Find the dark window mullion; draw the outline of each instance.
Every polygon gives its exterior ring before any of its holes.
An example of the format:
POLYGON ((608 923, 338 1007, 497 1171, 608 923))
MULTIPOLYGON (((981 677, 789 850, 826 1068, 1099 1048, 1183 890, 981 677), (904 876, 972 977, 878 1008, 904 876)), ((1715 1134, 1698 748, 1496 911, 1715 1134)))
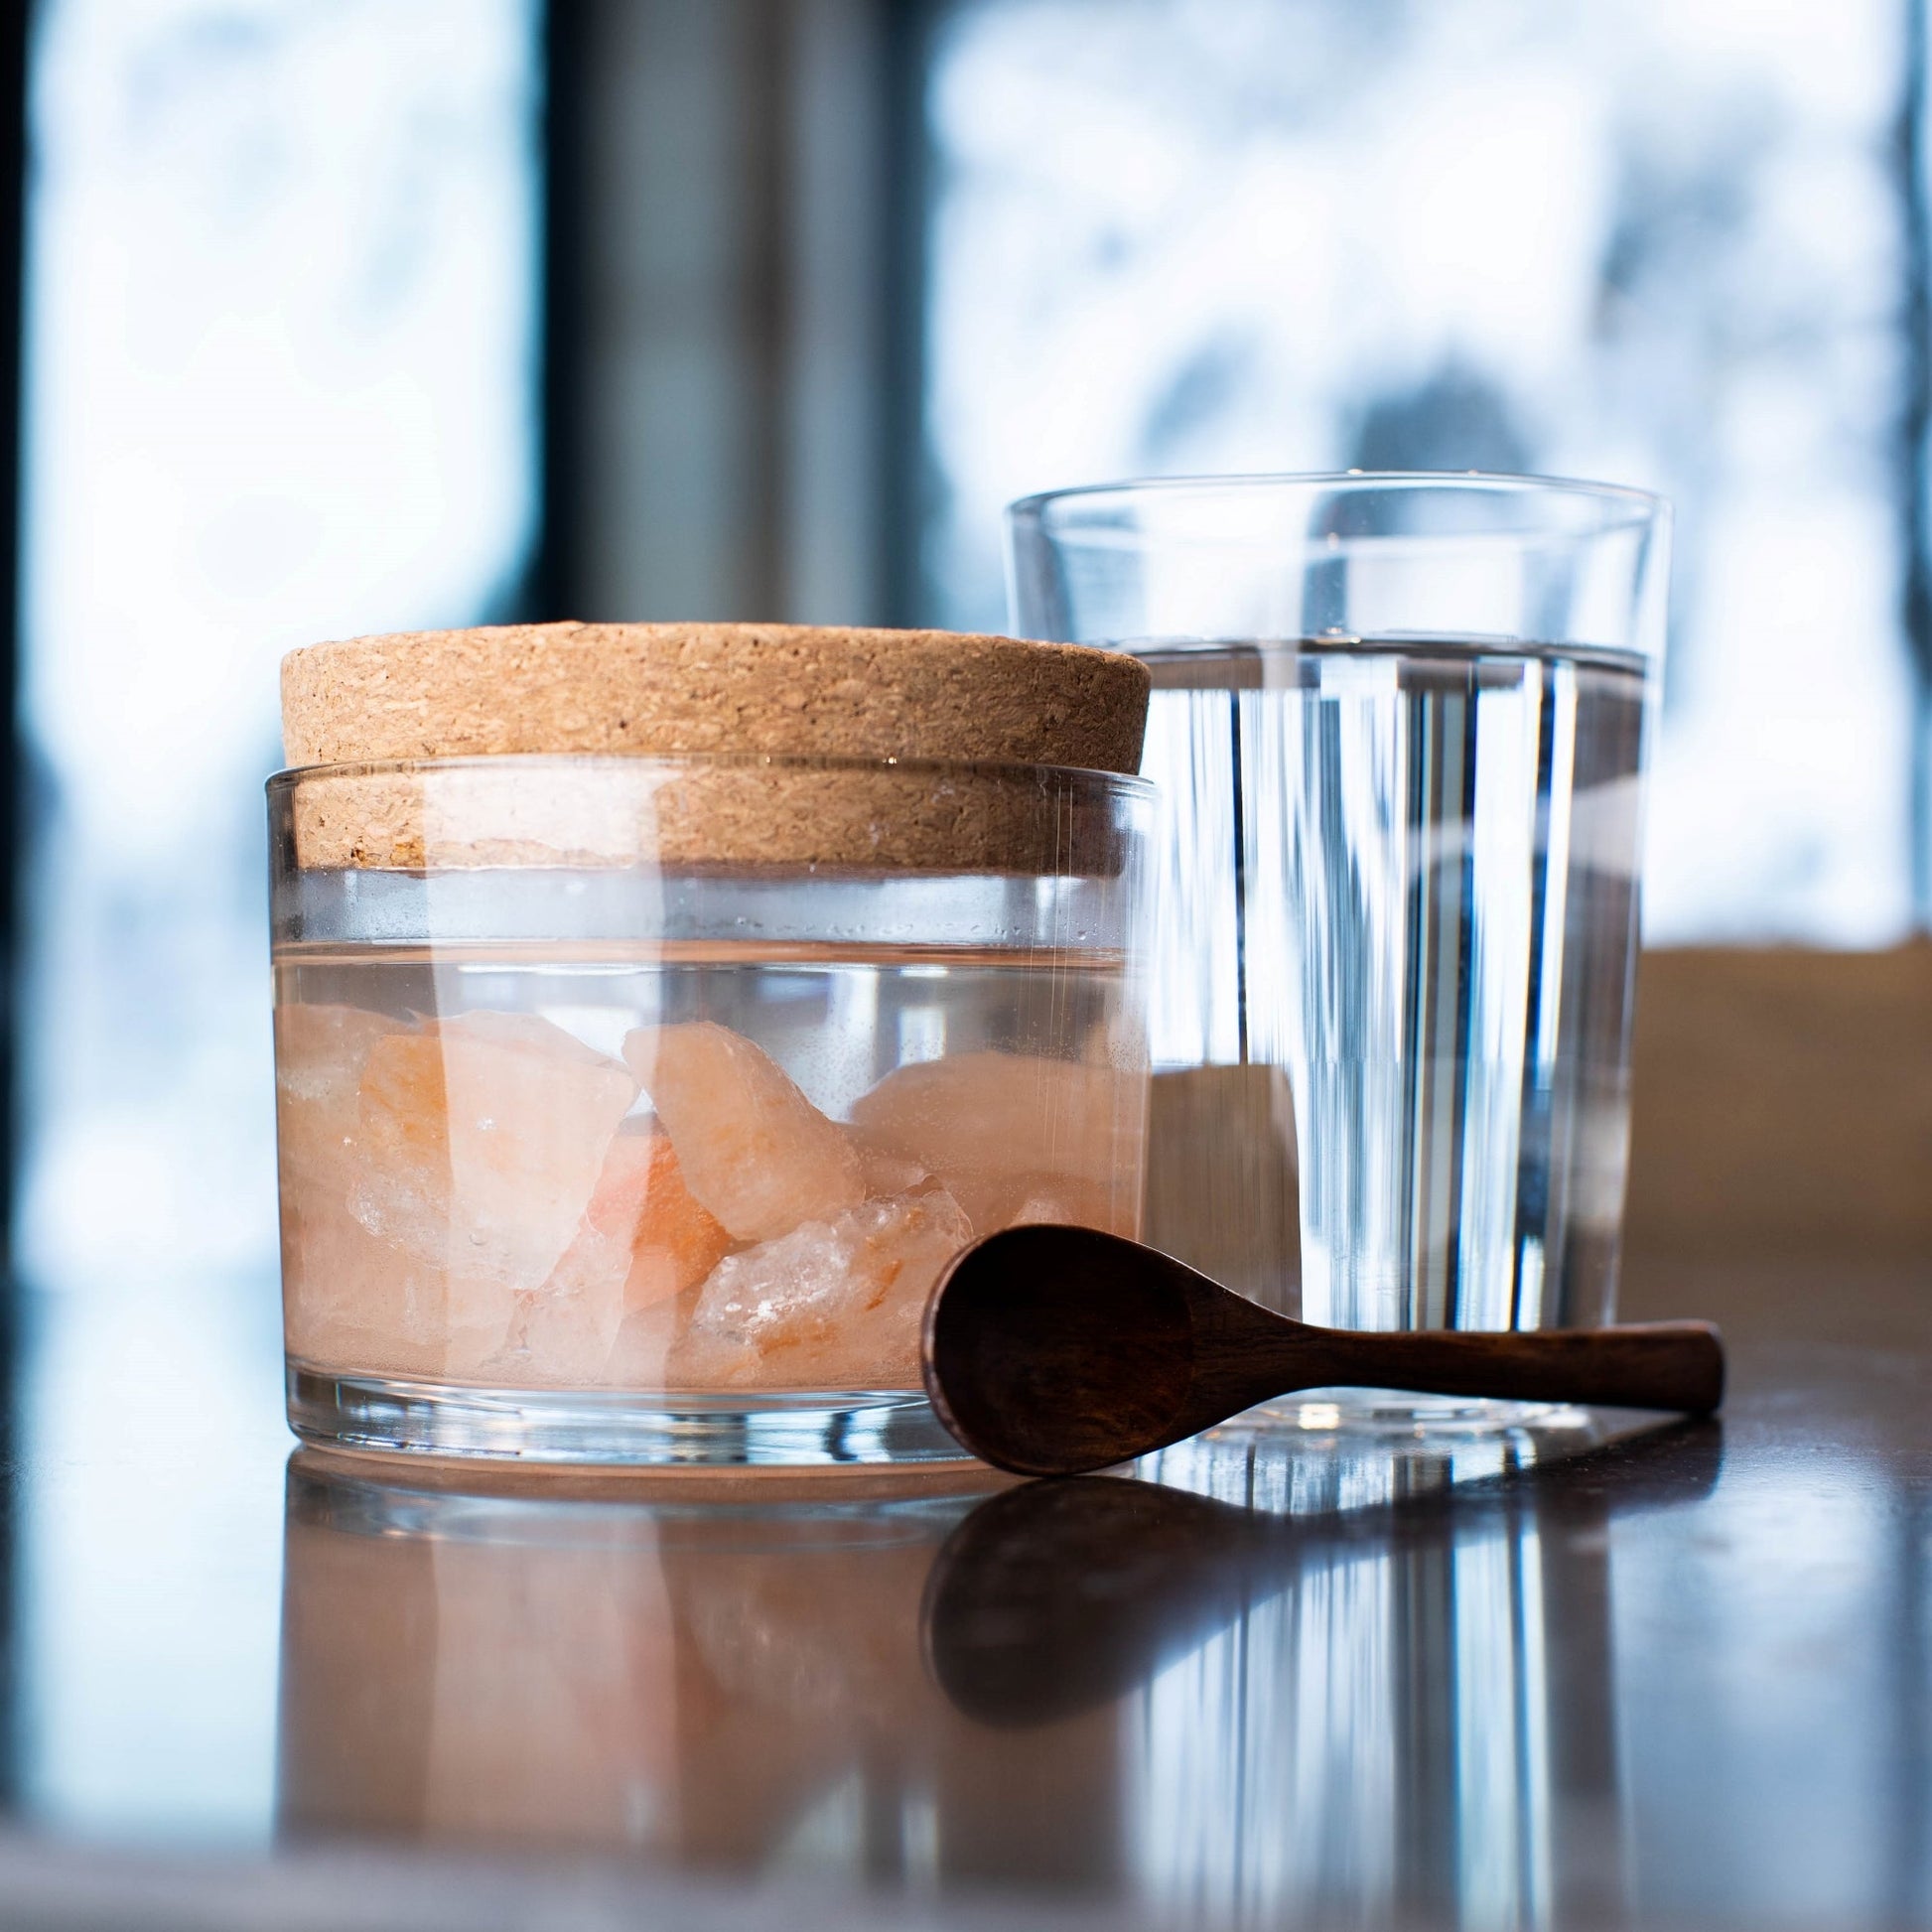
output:
POLYGON ((1901 621, 1909 654, 1913 696, 1909 814, 1912 909, 1919 930, 1932 929, 1932 492, 1928 477, 1932 427, 1932 210, 1927 178, 1927 0, 1903 0, 1904 81, 1894 139, 1901 209, 1903 292, 1900 339, 1902 381, 1898 442, 1900 539, 1903 557, 1901 621))
POLYGON ((514 617, 537 621, 591 616, 581 606, 584 579, 577 491, 583 464, 583 408, 586 297, 586 196, 590 180, 586 80, 588 33, 586 0, 546 0, 541 38, 543 99, 536 161, 541 170, 541 278, 536 402, 541 415, 536 438, 540 464, 537 526, 514 617))
POLYGON ((886 100, 882 253, 885 362, 880 427, 882 477, 879 569, 885 622, 917 625, 935 621, 923 553, 933 482, 925 444, 924 407, 932 159, 926 101, 940 7, 937 0, 875 0, 881 11, 886 100))

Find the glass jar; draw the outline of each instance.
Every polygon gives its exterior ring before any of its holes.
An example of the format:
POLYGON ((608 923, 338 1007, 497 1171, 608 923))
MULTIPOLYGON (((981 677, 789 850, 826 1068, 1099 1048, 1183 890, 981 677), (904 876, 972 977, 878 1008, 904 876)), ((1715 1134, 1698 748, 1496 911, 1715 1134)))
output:
POLYGON ((338 1449, 564 1462, 724 1465, 949 1460, 960 1455, 923 1399, 917 1354, 922 1304, 943 1263, 979 1235, 1026 1221, 1067 1221, 1139 1233, 1147 1074, 1142 914, 1152 789, 1142 779, 1048 766, 823 759, 567 755, 308 766, 270 779, 279 1146, 289 1410, 299 1436, 338 1449))

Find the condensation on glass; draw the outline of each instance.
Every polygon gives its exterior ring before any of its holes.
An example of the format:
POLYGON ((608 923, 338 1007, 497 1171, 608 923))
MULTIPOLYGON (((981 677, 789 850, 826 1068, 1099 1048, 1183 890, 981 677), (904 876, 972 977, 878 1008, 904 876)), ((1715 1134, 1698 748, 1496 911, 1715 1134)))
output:
POLYGON ((1062 1221, 1139 1232, 1146 1083, 1144 994, 1135 939, 1151 788, 1139 779, 1045 767, 800 759, 511 757, 295 770, 272 780, 276 1028, 290 1416, 306 1439, 356 1448, 560 1460, 746 1464, 957 1458, 921 1395, 917 1336, 924 1299, 945 1261, 979 1235, 1024 1222, 1062 1221), (718 826, 756 827, 764 863, 721 860, 718 826), (786 858, 794 832, 822 853, 856 822, 860 842, 829 860, 786 858), (860 847, 889 825, 896 863, 868 863, 860 847))

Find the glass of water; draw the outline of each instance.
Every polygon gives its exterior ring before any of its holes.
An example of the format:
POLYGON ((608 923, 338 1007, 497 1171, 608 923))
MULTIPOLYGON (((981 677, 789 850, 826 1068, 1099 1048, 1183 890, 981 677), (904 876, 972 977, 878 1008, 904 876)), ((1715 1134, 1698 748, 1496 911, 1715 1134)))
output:
MULTIPOLYGON (((1148 1238, 1266 1304, 1317 1323, 1373 1330, 1594 1325, 1612 1313, 1626 1160, 1643 770, 1665 636, 1669 508, 1644 492, 1590 483, 1471 475, 1352 475, 1147 482, 1052 492, 1013 504, 1008 526, 1012 619, 1023 635, 1113 644, 1143 657, 1155 675, 1144 771, 1165 793, 1158 866, 1148 1238)), ((1301 1427, 1491 1426, 1523 1419, 1519 1406, 1338 1391, 1283 1409, 1301 1427)))

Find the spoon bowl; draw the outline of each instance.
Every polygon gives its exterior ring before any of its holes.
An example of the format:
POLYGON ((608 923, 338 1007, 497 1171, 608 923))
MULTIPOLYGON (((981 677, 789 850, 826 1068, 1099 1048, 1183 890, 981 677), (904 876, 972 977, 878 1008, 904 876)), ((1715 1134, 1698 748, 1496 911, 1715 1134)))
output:
POLYGON ((1155 1251, 1076 1228, 1043 1225, 1006 1230, 963 1252, 941 1278, 926 1311, 922 1357, 929 1396, 948 1430, 998 1465, 1030 1472, 1047 1419, 1053 1471, 1071 1454, 1086 1468, 1117 1461, 1120 1438, 1167 1442, 1192 1432, 1183 1427, 1194 1378, 1194 1324, 1184 1282, 1168 1269, 1138 1265, 1155 1251))

